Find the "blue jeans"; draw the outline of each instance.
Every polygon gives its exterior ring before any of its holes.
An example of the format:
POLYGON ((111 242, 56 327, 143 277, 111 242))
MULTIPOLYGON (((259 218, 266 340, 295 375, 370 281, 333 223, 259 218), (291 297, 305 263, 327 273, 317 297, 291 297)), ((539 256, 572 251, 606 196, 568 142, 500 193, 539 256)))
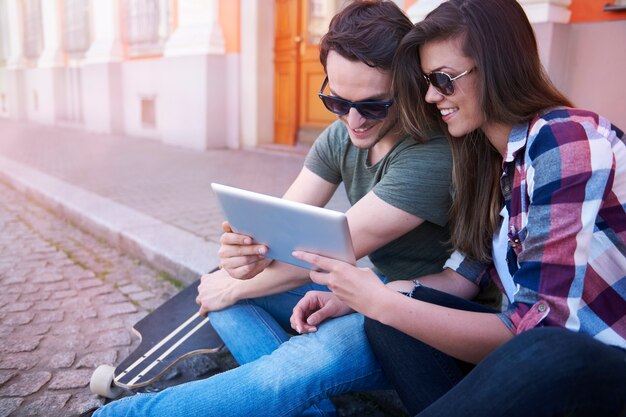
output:
MULTIPOLYGON (((626 351, 603 344, 586 335, 559 328, 537 328, 519 334, 489 355, 476 366, 457 360, 403 333, 366 318, 365 328, 372 347, 388 380, 394 387, 411 415, 432 416, 496 417, 555 416, 617 416, 626 414, 626 351)), ((423 290, 414 292, 414 298, 463 310, 476 310, 473 304, 433 290, 423 290)))
POLYGON ((158 393, 139 394, 113 402, 95 412, 94 417, 155 416, 181 417, 232 416, 296 416, 330 396, 352 391, 372 390, 386 388, 387 384, 368 344, 363 327, 364 317, 359 314, 351 314, 321 324, 315 333, 291 337, 272 352, 231 370, 206 379, 175 386, 158 393))
MULTIPOLYGON (((290 318, 293 309, 297 302, 310 290, 329 291, 327 287, 312 283, 293 290, 273 295, 243 300, 232 306, 221 311, 211 312, 209 316, 212 324, 237 362, 241 365, 254 361, 262 356, 270 354, 291 337, 290 318)), ((331 417, 337 414, 335 408, 330 400, 325 399, 304 412, 302 416, 322 416, 331 417)))
POLYGON ((325 286, 310 284, 288 292, 242 301, 226 309, 208 314, 212 323, 241 367, 204 380, 173 387, 160 393, 140 394, 111 403, 93 416, 147 416, 152 414, 169 415, 228 415, 239 416, 256 415, 279 416, 296 415, 332 417, 337 413, 328 397, 351 391, 383 389, 388 386, 372 353, 364 333, 362 315, 354 314, 327 321, 318 327, 318 331, 309 335, 291 336, 289 319, 296 303, 310 290, 329 291, 325 286))

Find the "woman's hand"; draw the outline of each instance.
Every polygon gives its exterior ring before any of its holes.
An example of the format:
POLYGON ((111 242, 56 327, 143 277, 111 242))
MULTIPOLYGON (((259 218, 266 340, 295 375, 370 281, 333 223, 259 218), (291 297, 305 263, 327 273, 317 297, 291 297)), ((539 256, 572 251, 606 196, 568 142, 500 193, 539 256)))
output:
POLYGON ((305 295, 295 306, 290 320, 292 328, 301 334, 315 332, 320 323, 329 318, 339 317, 351 313, 353 310, 332 293, 324 291, 308 291, 305 295))
POLYGON ((359 268, 348 263, 306 252, 294 251, 293 256, 317 267, 319 271, 311 271, 309 275, 313 282, 327 286, 337 297, 351 308, 369 317, 373 315, 377 305, 377 299, 383 291, 388 291, 383 283, 374 272, 366 268, 359 268))
POLYGON ((221 224, 224 231, 220 239, 221 246, 217 254, 221 259, 220 264, 220 268, 224 269, 231 277, 244 280, 252 278, 264 270, 273 260, 263 257, 269 249, 264 245, 260 245, 252 244, 252 238, 248 236, 234 233, 229 223, 225 221, 221 224))

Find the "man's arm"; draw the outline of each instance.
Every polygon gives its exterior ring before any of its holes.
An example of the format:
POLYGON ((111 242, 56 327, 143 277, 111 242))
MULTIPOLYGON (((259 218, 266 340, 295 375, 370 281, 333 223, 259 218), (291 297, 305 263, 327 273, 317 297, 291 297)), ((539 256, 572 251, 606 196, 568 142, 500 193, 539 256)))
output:
MULTIPOLYGON (((220 267, 225 270, 234 278, 245 280, 253 278, 260 273, 271 263, 270 259, 265 258, 268 249, 265 245, 257 244, 252 244, 252 238, 232 231, 228 222, 224 222, 222 226, 225 232, 220 239, 221 246, 218 254, 221 260, 220 267)), ((292 184, 283 196, 284 199, 321 207, 326 205, 336 190, 338 185, 327 181, 315 174, 304 166, 292 184)))
MULTIPOLYGON (((309 282, 308 270, 275 261, 271 266, 267 268, 250 280, 236 280, 222 272, 204 276, 199 289, 199 301, 202 305, 201 312, 224 308, 240 300, 283 292, 300 286, 309 282)), ((391 241, 403 235, 421 224, 423 219, 399 209, 385 202, 370 191, 347 212, 347 216, 356 257, 361 258, 391 241)), ((304 167, 301 173, 285 195, 285 198, 294 199, 310 204, 325 205, 336 189, 336 185, 329 183, 304 167)))

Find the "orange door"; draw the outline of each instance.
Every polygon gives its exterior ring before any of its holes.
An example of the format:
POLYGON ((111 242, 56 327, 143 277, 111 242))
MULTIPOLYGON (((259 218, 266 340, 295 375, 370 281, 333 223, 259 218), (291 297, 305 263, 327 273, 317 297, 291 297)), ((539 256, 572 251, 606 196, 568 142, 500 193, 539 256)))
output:
POLYGON ((300 6, 301 0, 276 0, 275 58, 275 101, 274 110, 275 118, 274 127, 276 144, 294 145, 296 140, 298 113, 297 90, 298 92, 299 48, 298 38, 300 31, 300 6))
POLYGON ((275 75, 275 142, 279 144, 293 145, 297 143, 310 144, 326 126, 337 118, 326 110, 317 96, 318 91, 324 77, 323 69, 319 61, 319 38, 326 32, 330 18, 336 13, 338 1, 300 0, 276 0, 276 6, 275 75))

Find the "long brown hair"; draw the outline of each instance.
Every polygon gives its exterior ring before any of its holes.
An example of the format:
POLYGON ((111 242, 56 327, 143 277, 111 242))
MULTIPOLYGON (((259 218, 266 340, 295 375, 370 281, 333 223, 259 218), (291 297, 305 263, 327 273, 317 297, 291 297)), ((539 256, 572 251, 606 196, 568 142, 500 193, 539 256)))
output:
MULTIPOLYGON (((475 61, 478 80, 479 101, 486 120, 492 122, 513 125, 529 120, 544 109, 557 106, 571 106, 570 101, 552 85, 541 64, 533 30, 523 10, 516 0, 450 0, 443 3, 413 28, 400 44, 394 60, 394 87, 404 128, 416 137, 437 128, 447 131, 436 106, 425 102, 424 98, 428 87, 423 78, 419 56, 419 47, 430 41, 461 38, 463 52, 475 61)), ((503 202, 499 186, 502 158, 480 129, 450 140, 453 157, 453 204, 451 210, 451 240, 454 247, 473 259, 487 261, 491 260, 491 241, 500 221, 499 215, 503 202)))

